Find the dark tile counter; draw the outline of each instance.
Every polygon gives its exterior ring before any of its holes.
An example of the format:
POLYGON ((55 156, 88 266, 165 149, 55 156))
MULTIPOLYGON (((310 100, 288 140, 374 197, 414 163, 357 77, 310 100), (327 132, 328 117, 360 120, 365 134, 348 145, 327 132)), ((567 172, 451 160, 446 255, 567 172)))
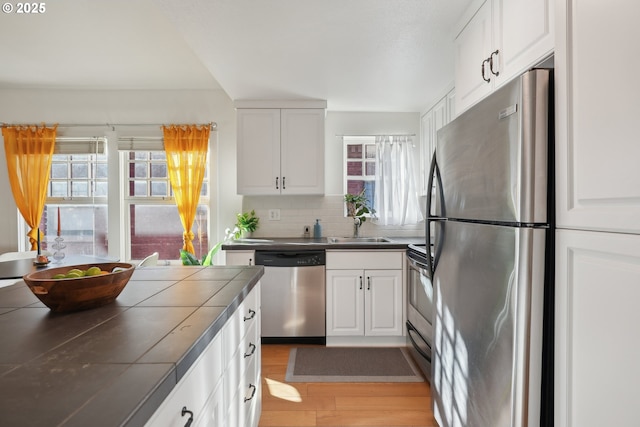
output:
POLYGON ((114 303, 95 309, 65 314, 54 314, 36 298, 22 281, 0 289, 0 398, 0 426, 14 427, 87 426, 142 426, 154 412, 222 327, 264 273, 263 267, 191 267, 146 267, 135 271, 129 283, 114 303))
POLYGON ((264 237, 266 238, 246 239, 242 239, 228 242, 220 247, 224 250, 266 250, 289 251, 312 250, 340 250, 344 249, 355 250, 368 250, 372 249, 385 250, 406 249, 409 244, 421 244, 425 242, 425 237, 385 237, 390 241, 384 242, 351 242, 331 243, 328 237, 318 239, 310 238, 276 238, 264 237))

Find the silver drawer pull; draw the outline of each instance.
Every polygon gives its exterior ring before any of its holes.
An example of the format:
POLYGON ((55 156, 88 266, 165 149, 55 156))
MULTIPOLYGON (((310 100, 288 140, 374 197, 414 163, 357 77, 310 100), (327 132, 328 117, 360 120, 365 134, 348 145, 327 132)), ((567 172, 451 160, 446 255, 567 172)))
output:
POLYGON ((244 317, 244 321, 250 320, 254 318, 256 314, 255 310, 249 309, 249 317, 244 317))
POLYGON ((255 344, 251 343, 249 343, 250 352, 248 353, 244 353, 244 358, 250 357, 251 356, 255 353, 256 349, 257 348, 255 344))
POLYGON ((251 388, 253 389, 250 397, 249 398, 245 397, 244 400, 245 403, 251 400, 252 400, 255 395, 257 388, 255 385, 251 384, 249 384, 249 388, 251 388))

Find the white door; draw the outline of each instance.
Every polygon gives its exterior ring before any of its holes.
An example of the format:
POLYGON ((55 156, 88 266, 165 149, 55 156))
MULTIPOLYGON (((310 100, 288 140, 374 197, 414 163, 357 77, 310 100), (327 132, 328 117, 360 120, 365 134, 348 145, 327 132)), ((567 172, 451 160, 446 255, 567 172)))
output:
POLYGON ((494 40, 495 49, 499 49, 496 67, 500 74, 495 77, 496 86, 504 83, 521 74, 539 61, 553 52, 554 44, 554 31, 552 18, 555 5, 551 0, 493 0, 495 5, 493 14, 494 40))
POLYGON ((490 56, 492 47, 491 1, 486 1, 458 36, 455 41, 455 103, 458 114, 472 105, 491 92, 494 83, 483 80, 483 70, 486 79, 494 77, 490 74, 487 63, 483 62, 490 56))
POLYGON ((365 314, 365 335, 370 336, 401 336, 403 332, 403 313, 402 270, 367 270, 365 273, 365 306, 364 310, 365 314))
POLYGON ((640 2, 626 1, 623 7, 610 7, 600 2, 573 2, 569 11, 558 9, 569 16, 558 17, 556 60, 556 90, 558 94, 556 102, 557 192, 557 225, 561 227, 640 233, 640 144, 638 140, 638 131, 640 80, 637 73, 640 68, 640 56, 629 50, 629 41, 638 35, 638 18, 640 14, 640 2), (603 69, 592 65, 604 61, 601 52, 606 52, 604 63, 608 71, 603 81, 603 69))
MULTIPOLYGON (((280 109, 237 109, 237 194, 253 195, 270 194, 280 194, 280 109)), ((220 185, 231 183, 229 179, 220 185)))
POLYGON ((321 109, 282 109, 281 114, 281 194, 324 194, 324 119, 325 111, 321 109))
POLYGON ((326 330, 327 336, 360 336, 364 335, 364 272, 361 270, 326 270, 327 286, 326 291, 327 295, 326 308, 326 330))
POLYGON ((638 426, 637 396, 640 379, 640 342, 637 338, 637 327, 640 323, 640 235, 568 230, 558 230, 556 246, 557 258, 556 264, 555 375, 555 425, 566 427, 638 426))

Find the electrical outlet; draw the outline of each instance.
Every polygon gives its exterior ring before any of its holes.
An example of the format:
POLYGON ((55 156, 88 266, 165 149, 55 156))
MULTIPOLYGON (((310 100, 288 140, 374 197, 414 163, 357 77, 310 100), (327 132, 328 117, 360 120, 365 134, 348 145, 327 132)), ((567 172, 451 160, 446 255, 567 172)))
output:
POLYGON ((280 209, 269 209, 268 214, 269 212, 269 220, 272 221, 279 221, 280 219, 280 209))
POLYGON ((310 233, 310 226, 306 225, 305 227, 304 225, 304 229, 303 231, 305 235, 309 235, 310 233))

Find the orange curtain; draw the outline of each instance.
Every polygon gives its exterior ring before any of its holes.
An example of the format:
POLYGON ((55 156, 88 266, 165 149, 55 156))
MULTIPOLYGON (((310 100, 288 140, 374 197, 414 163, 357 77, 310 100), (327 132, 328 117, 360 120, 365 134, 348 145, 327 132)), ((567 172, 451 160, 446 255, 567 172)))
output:
POLYGON ((40 127, 35 126, 11 126, 2 128, 9 180, 16 205, 24 219, 31 229, 28 234, 32 250, 37 249, 38 229, 46 200, 52 159, 56 136, 57 125, 51 128, 40 127))
POLYGON ((192 242, 195 236, 191 229, 195 218, 205 171, 210 130, 210 126, 182 125, 162 126, 164 137, 164 142, 170 181, 183 228, 183 249, 192 254, 196 253, 192 242))

